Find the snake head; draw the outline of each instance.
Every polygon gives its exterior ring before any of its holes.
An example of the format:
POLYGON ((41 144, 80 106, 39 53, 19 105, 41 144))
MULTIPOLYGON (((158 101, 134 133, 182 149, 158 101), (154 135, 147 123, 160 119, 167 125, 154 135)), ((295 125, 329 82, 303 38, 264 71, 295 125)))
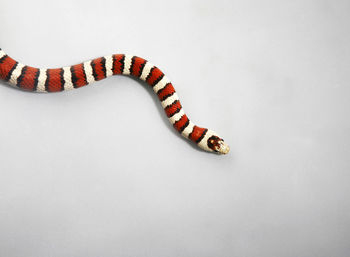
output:
POLYGON ((226 154, 228 153, 230 149, 228 145, 225 143, 223 139, 215 135, 212 135, 212 136, 208 138, 207 143, 208 147, 214 151, 222 154, 226 154))
POLYGON ((208 129, 204 137, 198 144, 199 147, 207 151, 211 152, 215 152, 221 154, 226 154, 228 153, 230 149, 229 147, 220 136, 218 136, 216 132, 213 131, 208 129))

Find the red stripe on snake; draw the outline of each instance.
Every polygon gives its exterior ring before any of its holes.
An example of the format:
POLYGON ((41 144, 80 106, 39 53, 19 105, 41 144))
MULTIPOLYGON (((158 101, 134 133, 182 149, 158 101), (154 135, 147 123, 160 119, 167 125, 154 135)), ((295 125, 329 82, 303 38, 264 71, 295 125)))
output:
POLYGON ((170 83, 168 83, 165 87, 157 92, 158 97, 160 101, 166 100, 165 99, 169 96, 170 96, 175 93, 175 90, 172 84, 170 83))
POLYGON ((133 59, 132 64, 133 64, 131 68, 131 73, 133 76, 140 77, 143 69, 146 62, 147 61, 142 58, 138 57, 135 56, 133 59))
POLYGON ((10 72, 16 64, 17 62, 15 60, 8 56, 5 56, 0 66, 0 77, 2 80, 6 80, 7 79, 10 72))
POLYGON ((180 133, 181 133, 186 125, 188 125, 189 120, 187 116, 186 115, 185 113, 178 121, 173 124, 175 125, 173 125, 176 130, 180 133))
POLYGON ((63 73, 62 69, 58 68, 56 69, 48 69, 47 72, 47 78, 45 86, 47 91, 50 92, 58 92, 63 90, 63 86, 64 86, 62 78, 63 73))
POLYGON ((146 81, 150 86, 154 86, 164 75, 162 71, 156 67, 155 67, 153 68, 152 68, 151 72, 148 76, 146 80, 146 81))
POLYGON ((193 142, 198 143, 198 142, 204 135, 202 134, 206 133, 207 129, 206 128, 202 128, 197 126, 194 126, 192 133, 189 136, 189 137, 193 142))
POLYGON ((19 87, 25 90, 31 91, 35 90, 36 85, 38 80, 39 73, 39 69, 27 66, 23 70, 20 79, 19 77, 17 82, 19 87))
POLYGON ((79 64, 71 66, 72 78, 72 82, 74 86, 74 87, 78 88, 87 85, 86 75, 84 69, 84 65, 82 64, 79 64))
POLYGON ((106 60, 102 57, 100 58, 98 58, 91 61, 91 67, 92 65, 95 80, 98 81, 103 79, 106 78, 106 72, 105 67, 102 62, 106 60))
POLYGON ((176 113, 179 112, 179 111, 182 107, 180 103, 181 102, 177 100, 172 103, 172 104, 168 106, 164 109, 169 119, 171 117, 176 113))
POLYGON ((113 74, 115 75, 122 74, 124 67, 124 63, 125 55, 121 54, 115 54, 117 55, 113 55, 113 74))

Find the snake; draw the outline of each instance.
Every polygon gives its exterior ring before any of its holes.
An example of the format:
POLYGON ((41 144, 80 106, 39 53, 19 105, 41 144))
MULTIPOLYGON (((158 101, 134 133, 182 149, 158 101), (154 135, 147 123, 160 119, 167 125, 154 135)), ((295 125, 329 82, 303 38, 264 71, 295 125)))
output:
POLYGON ((74 65, 60 68, 36 68, 22 64, 9 56, 0 48, 0 80, 4 81, 14 87, 22 90, 45 93, 66 91, 79 88, 114 75, 123 75, 135 77, 149 85, 157 96, 165 112, 168 119, 177 132, 194 143, 200 148, 206 151, 221 154, 227 154, 230 148, 218 134, 212 130, 195 125, 184 112, 178 96, 169 78, 157 67, 150 62, 140 57, 126 54, 115 54, 97 58, 74 65))

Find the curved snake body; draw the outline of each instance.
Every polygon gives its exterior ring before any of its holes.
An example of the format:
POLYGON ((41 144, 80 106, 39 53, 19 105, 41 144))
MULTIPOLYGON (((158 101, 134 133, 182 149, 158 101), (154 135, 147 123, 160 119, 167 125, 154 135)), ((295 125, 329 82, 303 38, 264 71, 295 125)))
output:
POLYGON ((39 92, 56 92, 74 89, 87 85, 113 75, 127 75, 136 77, 145 82, 152 87, 159 99, 171 124, 181 135, 197 144, 201 148, 210 152, 215 152, 225 154, 229 152, 229 147, 214 131, 197 126, 191 122, 185 113, 173 86, 170 81, 159 68, 142 58, 135 56, 120 54, 116 54, 102 57, 67 67, 51 69, 43 69, 35 68, 21 64, 10 57, 0 48, 0 79, 3 80, 16 87, 23 90, 39 92))

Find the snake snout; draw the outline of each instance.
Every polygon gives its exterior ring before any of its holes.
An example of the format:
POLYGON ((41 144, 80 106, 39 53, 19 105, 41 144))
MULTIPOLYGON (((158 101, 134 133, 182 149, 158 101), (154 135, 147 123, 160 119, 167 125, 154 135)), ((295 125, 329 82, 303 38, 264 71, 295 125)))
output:
POLYGON ((228 145, 222 141, 220 141, 219 144, 219 149, 218 147, 217 151, 222 154, 226 154, 229 153, 230 149, 229 145, 228 145))

